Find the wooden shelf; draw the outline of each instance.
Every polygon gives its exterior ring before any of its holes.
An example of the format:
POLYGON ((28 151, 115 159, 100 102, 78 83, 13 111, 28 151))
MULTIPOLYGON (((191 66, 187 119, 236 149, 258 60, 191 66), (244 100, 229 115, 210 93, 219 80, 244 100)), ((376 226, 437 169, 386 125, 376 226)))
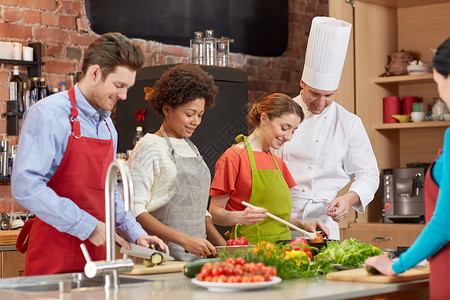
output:
POLYGON ((447 0, 359 0, 357 1, 363 2, 370 3, 387 7, 396 8, 400 8, 413 7, 426 5, 437 4, 446 2, 450 2, 447 0))
POLYGON ((374 78, 373 77, 372 82, 378 84, 393 84, 406 83, 406 84, 433 82, 433 75, 431 72, 430 74, 410 75, 395 76, 385 77, 380 77, 374 78))
POLYGON ((397 123, 375 124, 374 129, 378 130, 399 129, 423 128, 438 127, 446 127, 450 126, 450 121, 427 121, 423 122, 417 122, 397 123))

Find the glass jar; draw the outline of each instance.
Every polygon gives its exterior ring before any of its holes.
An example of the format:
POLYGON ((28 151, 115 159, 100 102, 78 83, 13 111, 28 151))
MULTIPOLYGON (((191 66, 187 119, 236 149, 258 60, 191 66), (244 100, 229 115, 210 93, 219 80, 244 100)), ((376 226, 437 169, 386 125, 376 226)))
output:
POLYGON ((196 31, 198 32, 194 32, 194 38, 190 40, 191 56, 190 62, 197 64, 201 64, 203 63, 204 53, 204 47, 203 32, 201 31, 196 31))
POLYGON ((215 65, 216 63, 216 39, 214 36, 214 30, 206 30, 205 33, 204 43, 205 51, 205 55, 203 63, 206 65, 215 65))
POLYGON ((433 98, 432 117, 433 121, 440 121, 444 120, 444 114, 448 114, 449 112, 449 110, 447 106, 443 100, 439 98, 433 98))
POLYGON ((223 38, 217 41, 217 50, 216 61, 218 66, 227 67, 229 64, 229 40, 223 38))

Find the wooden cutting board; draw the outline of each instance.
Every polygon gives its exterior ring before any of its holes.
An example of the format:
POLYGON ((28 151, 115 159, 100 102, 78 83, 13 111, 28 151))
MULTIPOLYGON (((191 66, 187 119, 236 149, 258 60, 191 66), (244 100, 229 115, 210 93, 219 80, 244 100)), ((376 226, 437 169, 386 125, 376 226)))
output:
POLYGON ((131 275, 135 275, 154 274, 169 273, 180 272, 183 270, 183 266, 188 263, 187 262, 181 261, 166 261, 162 264, 157 266, 151 267, 146 267, 141 263, 136 263, 132 271, 124 274, 131 275))
POLYGON ((368 274, 366 270, 363 268, 354 269, 329 273, 325 276, 328 280, 345 281, 358 282, 381 283, 390 283, 410 281, 415 280, 429 278, 430 271, 429 267, 424 267, 420 268, 414 268, 396 276, 389 276, 368 274))

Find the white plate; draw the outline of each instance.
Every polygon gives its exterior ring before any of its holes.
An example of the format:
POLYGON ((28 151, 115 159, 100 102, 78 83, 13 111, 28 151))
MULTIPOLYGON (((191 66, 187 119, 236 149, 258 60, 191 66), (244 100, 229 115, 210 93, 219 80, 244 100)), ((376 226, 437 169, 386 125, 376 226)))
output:
POLYGON ((261 289, 273 285, 280 283, 282 280, 280 277, 274 276, 272 281, 257 282, 245 283, 225 283, 213 282, 201 281, 194 279, 196 278, 191 279, 191 282, 199 286, 207 288, 209 291, 220 292, 228 292, 244 290, 250 290, 261 289))

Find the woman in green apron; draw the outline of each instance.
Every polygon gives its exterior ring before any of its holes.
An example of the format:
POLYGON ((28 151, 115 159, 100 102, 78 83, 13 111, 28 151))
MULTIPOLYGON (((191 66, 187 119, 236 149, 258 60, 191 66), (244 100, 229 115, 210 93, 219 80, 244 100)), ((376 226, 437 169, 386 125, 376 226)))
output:
MULTIPOLYGON (((288 96, 280 93, 276 93, 266 97, 260 102, 253 105, 250 110, 247 119, 254 130, 248 138, 241 135, 236 138, 236 144, 226 150, 216 164, 214 177, 210 191, 211 200, 210 211, 214 223, 223 226, 233 226, 231 238, 245 236, 252 245, 262 240, 272 242, 279 240, 286 240, 291 238, 290 231, 286 225, 266 217, 265 212, 267 211, 287 221, 290 219, 292 200, 290 188, 295 186, 295 182, 283 161, 271 152, 270 148, 277 149, 292 138, 293 134, 304 117, 301 107, 288 96), (253 208, 242 205, 243 200, 259 208, 253 208)), ((310 231, 320 229, 328 235, 328 228, 319 220, 309 222, 301 221, 295 225, 310 231)))

